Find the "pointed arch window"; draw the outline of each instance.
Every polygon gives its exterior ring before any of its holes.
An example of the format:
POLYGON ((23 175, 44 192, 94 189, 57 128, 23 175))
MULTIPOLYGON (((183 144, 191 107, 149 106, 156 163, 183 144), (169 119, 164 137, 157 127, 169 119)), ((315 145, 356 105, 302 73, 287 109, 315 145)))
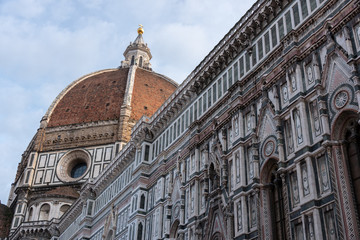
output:
POLYGON ((144 224, 140 223, 138 225, 137 240, 142 240, 142 237, 143 233, 142 235, 143 231, 143 225, 144 224))
POLYGON ((139 67, 143 67, 143 58, 144 57, 140 56, 139 65, 139 67))
POLYGON ((131 64, 129 65, 134 65, 135 63, 135 57, 133 55, 131 59, 131 64))
POLYGON ((145 196, 146 195, 142 194, 140 200, 140 207, 141 209, 145 209, 145 196))
POLYGON ((28 221, 32 221, 33 213, 34 209, 33 211, 33 207, 31 207, 29 211, 28 217, 28 221))

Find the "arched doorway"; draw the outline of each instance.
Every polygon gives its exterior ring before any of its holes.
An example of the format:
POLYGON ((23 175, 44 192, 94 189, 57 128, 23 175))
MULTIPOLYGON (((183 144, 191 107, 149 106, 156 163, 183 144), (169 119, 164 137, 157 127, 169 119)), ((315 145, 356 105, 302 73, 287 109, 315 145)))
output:
POLYGON ((179 224, 179 220, 176 220, 172 225, 171 229, 170 230, 170 239, 176 240, 179 236, 178 232, 179 224))
POLYGON ((271 206, 272 227, 275 238, 276 239, 286 239, 285 224, 285 215, 284 202, 284 198, 282 190, 283 186, 282 181, 279 175, 274 168, 274 171, 271 172, 270 189, 269 195, 270 205, 271 206))
POLYGON ((357 214, 360 212, 360 161, 359 156, 360 156, 359 152, 360 140, 360 129, 356 119, 350 119, 345 126, 344 132, 345 136, 344 139, 345 155, 349 171, 349 178, 353 189, 354 197, 355 202, 354 203, 357 214))
POLYGON ((360 126, 359 126, 357 114, 353 112, 347 111, 339 115, 332 128, 332 139, 336 141, 340 145, 333 146, 334 160, 334 165, 336 173, 339 176, 339 190, 343 197, 348 199, 351 201, 343 201, 350 205, 348 206, 341 206, 345 211, 350 208, 353 215, 353 222, 359 216, 360 210, 360 134, 360 126), (348 189, 346 193, 340 189, 348 189), (347 193, 350 196, 346 196, 347 193))
POLYGON ((278 165, 276 159, 268 159, 265 164, 262 168, 261 173, 261 181, 264 187, 261 190, 261 197, 263 209, 261 218, 263 223, 267 223, 269 224, 264 224, 263 233, 264 236, 268 236, 272 239, 277 239, 279 240, 286 239, 286 211, 284 203, 283 187, 283 182, 278 171, 278 165))
POLYGON ((215 232, 211 238, 211 240, 223 240, 224 239, 221 234, 222 233, 216 232, 216 234, 215 232))

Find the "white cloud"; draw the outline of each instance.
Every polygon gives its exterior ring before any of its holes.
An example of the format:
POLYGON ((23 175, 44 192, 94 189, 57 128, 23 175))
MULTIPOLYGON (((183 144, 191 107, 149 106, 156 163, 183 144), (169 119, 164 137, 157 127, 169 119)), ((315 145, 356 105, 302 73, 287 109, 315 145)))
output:
POLYGON ((45 1, 35 0, 19 0, 15 1, 5 1, 1 4, 0 8, 0 12, 3 14, 10 14, 15 17, 24 18, 34 18, 39 16, 40 15, 44 12, 44 5, 41 4, 45 3, 45 1))

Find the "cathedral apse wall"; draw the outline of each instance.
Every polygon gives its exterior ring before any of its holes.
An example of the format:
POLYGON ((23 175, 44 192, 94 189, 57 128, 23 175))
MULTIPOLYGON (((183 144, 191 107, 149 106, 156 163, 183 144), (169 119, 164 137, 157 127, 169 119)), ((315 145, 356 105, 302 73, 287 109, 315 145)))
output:
POLYGON ((97 178, 87 181, 82 187, 79 197, 61 219, 51 224, 53 239, 175 239, 359 239, 360 188, 359 133, 359 113, 360 87, 359 70, 360 38, 360 9, 358 1, 314 0, 278 1, 263 1, 259 0, 223 38, 180 86, 151 117, 142 117, 132 128, 131 139, 97 178))

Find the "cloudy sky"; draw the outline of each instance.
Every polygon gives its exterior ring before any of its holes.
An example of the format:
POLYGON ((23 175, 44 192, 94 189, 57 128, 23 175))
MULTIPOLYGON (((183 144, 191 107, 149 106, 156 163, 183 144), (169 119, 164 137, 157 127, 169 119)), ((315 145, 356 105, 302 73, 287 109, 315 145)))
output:
POLYGON ((39 126, 39 121, 57 94, 71 82, 88 73, 103 69, 118 67, 123 59, 123 53, 129 43, 136 38, 138 24, 144 25, 145 32, 143 36, 150 48, 153 56, 152 63, 153 70, 168 76, 180 84, 186 77, 252 5, 255 0, 164 0, 148 1, 130 0, 126 1, 118 0, 0 0, 0 7, 0 187, 0 201, 6 204, 11 184, 14 179, 18 163, 23 153, 39 126))

